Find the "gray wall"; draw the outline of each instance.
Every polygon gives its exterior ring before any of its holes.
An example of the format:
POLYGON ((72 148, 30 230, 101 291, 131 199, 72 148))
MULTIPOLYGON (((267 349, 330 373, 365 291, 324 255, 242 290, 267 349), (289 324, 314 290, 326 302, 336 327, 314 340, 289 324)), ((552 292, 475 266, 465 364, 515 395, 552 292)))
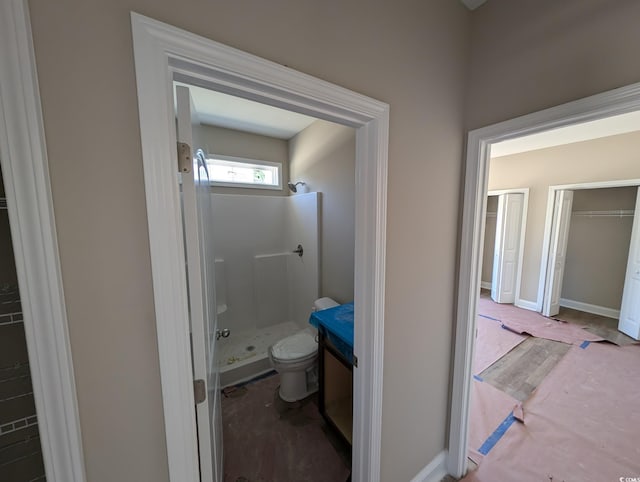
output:
POLYGON ((282 163, 282 182, 283 188, 279 190, 229 187, 213 187, 211 192, 226 194, 269 195, 284 196, 288 195, 288 144, 286 140, 230 129, 202 124, 199 136, 208 154, 215 154, 282 163))
POLYGON ((445 447, 455 281, 457 221, 464 123, 463 110, 470 13, 458 2, 452 0, 319 2, 246 0, 242 2, 146 0, 29 0, 30 7, 65 294, 88 479, 92 482, 129 481, 167 481, 168 475, 139 130, 130 20, 132 10, 391 104, 386 269, 384 388, 381 466, 383 482, 409 480, 445 447))
POLYGON ((290 175, 293 182, 304 181, 310 191, 322 192, 321 213, 321 296, 328 296, 342 303, 352 301, 354 294, 355 176, 355 133, 354 129, 325 121, 316 121, 289 141, 290 175))
MULTIPOLYGON (((566 262, 561 296, 566 299, 618 310, 620 309, 627 264, 633 217, 589 217, 572 215, 568 240, 566 262)), ((634 210, 638 187, 630 187, 587 190, 575 190, 573 200, 573 211, 634 210)))
POLYGON ((542 254, 542 250, 549 186, 566 184, 613 180, 640 179, 640 162, 638 162, 638 151, 640 147, 640 132, 636 132, 516 154, 491 159, 489 175, 489 189, 505 189, 523 187, 530 187, 523 261, 521 288, 521 299, 533 302, 537 301, 542 254))

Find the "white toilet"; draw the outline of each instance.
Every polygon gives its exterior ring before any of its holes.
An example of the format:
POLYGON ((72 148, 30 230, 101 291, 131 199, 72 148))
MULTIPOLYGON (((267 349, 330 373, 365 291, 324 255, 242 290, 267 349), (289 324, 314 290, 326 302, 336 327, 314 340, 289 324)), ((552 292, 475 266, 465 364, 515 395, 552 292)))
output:
MULTIPOLYGON (((281 376, 279 394, 281 399, 288 402, 293 402, 303 399, 317 391, 318 387, 317 367, 318 349, 314 327, 309 327, 293 335, 287 337, 277 342, 269 348, 269 357, 272 365, 281 376)), ((325 297, 314 301, 313 312, 333 307, 339 304, 333 300, 325 297)))

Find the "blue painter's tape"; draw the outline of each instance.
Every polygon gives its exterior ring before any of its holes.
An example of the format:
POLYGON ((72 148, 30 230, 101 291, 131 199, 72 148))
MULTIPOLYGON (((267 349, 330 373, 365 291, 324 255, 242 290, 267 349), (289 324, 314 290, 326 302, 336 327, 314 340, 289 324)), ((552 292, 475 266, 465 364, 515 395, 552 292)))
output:
POLYGON ((473 378, 480 382, 483 382, 483 380, 480 376, 476 375, 473 375, 473 378))
POLYGON ((584 341, 580 346, 580 348, 585 349, 589 346, 591 342, 589 341, 584 341))
POLYGON ((482 455, 487 455, 489 452, 502 437, 513 423, 516 419, 513 415, 512 411, 505 419, 490 436, 489 436, 478 450, 482 455))
POLYGON ((501 320, 496 318, 491 317, 486 315, 480 314, 478 314, 478 316, 495 321, 500 322, 501 322, 501 320))

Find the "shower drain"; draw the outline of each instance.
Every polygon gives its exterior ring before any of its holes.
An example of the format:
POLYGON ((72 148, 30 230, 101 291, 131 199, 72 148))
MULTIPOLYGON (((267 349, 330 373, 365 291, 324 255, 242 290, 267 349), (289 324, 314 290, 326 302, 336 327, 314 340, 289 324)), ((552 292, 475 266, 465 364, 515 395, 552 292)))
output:
POLYGON ((255 346, 251 345, 250 345, 245 348, 246 351, 250 352, 255 350, 255 346))

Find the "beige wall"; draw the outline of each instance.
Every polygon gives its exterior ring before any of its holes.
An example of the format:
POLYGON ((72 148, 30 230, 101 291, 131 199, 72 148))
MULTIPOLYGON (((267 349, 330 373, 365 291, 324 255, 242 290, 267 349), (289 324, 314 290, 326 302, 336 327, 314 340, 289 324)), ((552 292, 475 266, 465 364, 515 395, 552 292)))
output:
POLYGON ((470 75, 468 81, 467 126, 473 129, 640 81, 640 62, 636 62, 640 33, 637 22, 640 17, 640 2, 633 0, 490 0, 472 14, 470 75))
POLYGON ((492 159, 490 163, 489 182, 489 189, 530 188, 520 296, 525 300, 533 302, 537 301, 543 238, 546 214, 549 186, 566 184, 625 179, 640 179, 640 132, 631 133, 507 156, 492 159))
POLYGON ((637 186, 629 187, 588 190, 575 190, 573 198, 573 209, 567 246, 567 254, 561 296, 566 299, 603 307, 620 310, 627 264, 633 217, 589 217, 574 214, 583 211, 634 210, 636 201, 637 186))
POLYGON ((454 298, 457 225, 463 139, 463 108, 470 13, 458 2, 449 0, 355 1, 302 2, 295 0, 247 0, 242 2, 145 0, 29 0, 49 159, 53 196, 87 470, 90 482, 133 481, 167 481, 167 467, 136 94, 129 13, 133 10, 391 104, 389 161, 384 383, 381 469, 383 482, 408 481, 445 447, 454 298))
POLYGON ((225 194, 271 195, 282 196, 288 195, 288 144, 286 140, 208 125, 200 125, 200 136, 208 154, 215 154, 282 163, 282 178, 283 188, 279 190, 244 188, 225 188, 217 187, 211 188, 213 192, 225 194))
POLYGON ((316 121, 289 141, 290 175, 293 182, 304 181, 310 191, 322 191, 321 214, 321 296, 328 296, 342 303, 352 301, 354 292, 355 180, 355 129, 324 121, 316 121))

